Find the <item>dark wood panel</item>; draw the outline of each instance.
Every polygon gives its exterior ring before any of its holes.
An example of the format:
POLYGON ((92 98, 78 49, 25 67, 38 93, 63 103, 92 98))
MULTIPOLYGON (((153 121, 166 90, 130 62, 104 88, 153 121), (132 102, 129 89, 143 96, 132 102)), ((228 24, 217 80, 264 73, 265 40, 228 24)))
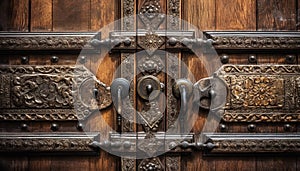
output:
POLYGON ((275 157, 257 157, 256 161, 257 165, 257 171, 264 171, 268 170, 277 171, 284 171, 282 170, 289 171, 296 171, 297 169, 297 158, 295 157, 277 157, 273 156, 275 157))
POLYGON ((90 1, 88 0, 82 1, 84 0, 53 0, 53 31, 87 31, 89 30, 90 22, 90 1))
POLYGON ((29 4, 29 0, 1 0, 0 3, 0 12, 1 10, 0 17, 0 31, 28 31, 29 4))
POLYGON ((215 159, 216 171, 229 171, 227 170, 234 171, 242 171, 240 170, 247 171, 254 171, 256 170, 255 157, 220 157, 222 158, 218 157, 215 159))
POLYGON ((256 1, 254 0, 246 0, 248 1, 242 0, 216 0, 216 29, 219 30, 255 30, 256 28, 256 1))
POLYGON ((28 170, 28 159, 27 157, 15 156, 1 156, 0 159, 0 170, 5 171, 23 171, 28 170))
POLYGON ((52 31, 52 11, 52 0, 31 0, 31 10, 30 8, 31 13, 31 17, 30 22, 31 20, 30 27, 30 31, 34 32, 41 31, 45 32, 52 31))
POLYGON ((259 31, 266 30, 296 30, 297 15, 296 12, 296 0, 258 0, 257 5, 258 9, 257 10, 257 15, 258 21, 257 26, 259 31))

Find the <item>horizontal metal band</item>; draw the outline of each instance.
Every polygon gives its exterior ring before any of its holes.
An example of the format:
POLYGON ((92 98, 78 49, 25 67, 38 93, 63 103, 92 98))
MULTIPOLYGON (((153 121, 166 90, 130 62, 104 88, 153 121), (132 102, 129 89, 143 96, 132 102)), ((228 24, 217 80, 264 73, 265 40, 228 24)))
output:
POLYGON ((50 133, 4 133, 4 132, 0 134, 0 153, 8 152, 9 153, 14 152, 18 153, 22 152, 37 153, 63 153, 67 152, 82 153, 96 153, 95 149, 91 147, 92 142, 99 139, 99 133, 54 133, 56 134, 50 133))
POLYGON ((213 40, 213 46, 218 50, 261 50, 259 51, 266 50, 283 50, 281 49, 290 50, 300 50, 300 32, 205 32, 207 37, 213 40))
MULTIPOLYGON (((86 48, 90 48, 88 43, 92 37, 98 33, 41 33, 12 33, 8 32, 6 33, 0 33, 0 51, 7 50, 66 50, 64 51, 73 50, 80 50, 85 47, 86 48)), ((101 36, 96 36, 99 37, 101 36)))
MULTIPOLYGON (((213 40, 213 45, 216 50, 257 50, 261 51, 268 50, 300 50, 300 32, 237 32, 233 31, 231 32, 205 32, 206 37, 213 40)), ((90 49, 91 47, 89 44, 90 41, 97 33, 88 32, 84 33, 37 33, 11 33, 0 33, 0 51, 15 50, 52 50, 73 51, 77 51, 83 49, 90 49)), ((187 31, 183 31, 182 34, 174 34, 177 32, 163 33, 159 33, 159 35, 163 34, 172 37, 172 36, 176 37, 179 36, 183 37, 186 36, 189 38, 193 35, 192 32, 187 31)), ((113 37, 119 37, 119 36, 132 38, 137 35, 132 32, 116 32, 110 36, 113 37)), ((138 32, 138 35, 145 33, 143 32, 138 32)), ((96 38, 100 39, 100 35, 97 35, 96 38)))
POLYGON ((207 140, 216 145, 213 149, 208 152, 213 153, 264 153, 268 152, 277 153, 287 153, 285 152, 294 153, 300 153, 300 135, 296 134, 221 134, 217 133, 215 134, 205 134, 207 140))

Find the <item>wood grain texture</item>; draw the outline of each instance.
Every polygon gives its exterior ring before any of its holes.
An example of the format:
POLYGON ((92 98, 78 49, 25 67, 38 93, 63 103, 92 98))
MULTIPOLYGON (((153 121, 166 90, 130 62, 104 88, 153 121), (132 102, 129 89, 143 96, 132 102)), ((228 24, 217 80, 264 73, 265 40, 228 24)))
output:
POLYGON ((221 157, 223 158, 216 157, 215 160, 216 170, 219 171, 226 171, 230 170, 241 171, 239 170, 248 171, 255 171, 256 169, 255 161, 255 157, 225 157, 227 158, 221 157))
POLYGON ((296 171, 297 169, 297 158, 295 157, 284 157, 286 158, 280 157, 257 157, 256 162, 257 167, 257 171, 264 171, 268 170, 277 171, 296 171))
POLYGON ((248 1, 242 0, 216 0, 216 29, 219 30, 255 30, 256 28, 256 1, 254 0, 246 0, 248 1))
POLYGON ((203 30, 215 30, 216 25, 216 19, 215 6, 216 0, 184 0, 183 3, 184 10, 183 11, 183 19, 187 21, 191 24, 197 27, 198 29, 203 30))
POLYGON ((295 30, 297 29, 296 25, 297 21, 296 6, 296 0, 258 0, 257 5, 257 15, 258 21, 257 26, 259 31, 266 30, 295 30))
POLYGON ((93 31, 98 31, 105 26, 113 22, 117 17, 116 18, 116 13, 117 3, 113 3, 116 1, 114 0, 109 1, 105 0, 91 0, 91 26, 90 30, 93 31))
POLYGON ((90 1, 88 0, 53 0, 53 31, 59 31, 63 32, 70 31, 87 31, 89 30, 90 20, 90 1))
POLYGON ((31 17, 30 30, 33 32, 41 31, 44 32, 52 31, 52 0, 31 0, 31 17))
POLYGON ((29 25, 28 23, 29 19, 29 0, 1 0, 0 3, 0 12, 1 10, 0 17, 0 31, 24 31, 22 32, 28 31, 29 25))

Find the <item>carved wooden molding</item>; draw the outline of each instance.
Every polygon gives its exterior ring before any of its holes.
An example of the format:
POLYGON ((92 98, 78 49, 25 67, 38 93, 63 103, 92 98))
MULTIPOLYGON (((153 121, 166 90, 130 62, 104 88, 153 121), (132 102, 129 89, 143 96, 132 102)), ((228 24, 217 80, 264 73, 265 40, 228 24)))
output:
MULTIPOLYGON (((222 116, 223 121, 228 122, 300 122, 300 112, 299 114, 300 107, 299 103, 300 99, 300 66, 298 65, 225 65, 215 74, 224 81, 227 89, 227 95, 224 110, 224 114, 222 116)), ((219 92, 223 90, 215 90, 219 92)))
POLYGON ((268 50, 283 49, 288 50, 286 49, 300 50, 300 32, 206 32, 206 37, 214 40, 213 46, 218 50, 268 50))
POLYGON ((9 153, 14 152, 21 153, 19 152, 40 153, 58 153, 62 152, 89 153, 97 153, 96 149, 91 147, 92 142, 99 139, 99 134, 95 133, 55 133, 56 134, 48 133, 0 133, 0 154, 5 152, 9 153))
POLYGON ((300 153, 300 135, 296 134, 205 134, 206 138, 211 142, 217 146, 208 152, 215 153, 264 153, 269 152, 282 153, 286 152, 293 153, 300 153))
POLYGON ((15 121, 20 120, 34 120, 38 121, 47 120, 56 120, 58 121, 83 119, 87 117, 96 109, 103 109, 109 106, 112 102, 109 88, 103 83, 94 79, 94 75, 83 66, 46 65, 36 66, 22 65, 8 66, 0 66, 0 120, 11 120, 15 121), (96 88, 99 92, 95 99, 93 92, 96 88))

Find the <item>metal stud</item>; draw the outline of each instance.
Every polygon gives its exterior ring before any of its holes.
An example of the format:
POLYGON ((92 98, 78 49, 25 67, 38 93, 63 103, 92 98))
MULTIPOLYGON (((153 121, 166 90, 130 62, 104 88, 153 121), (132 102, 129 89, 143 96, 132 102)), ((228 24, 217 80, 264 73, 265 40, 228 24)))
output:
POLYGON ((227 129, 226 125, 222 124, 220 124, 220 130, 221 132, 225 132, 227 129))
POLYGON ((56 56, 52 56, 51 58, 51 62, 54 63, 58 63, 59 59, 60 58, 56 56))
POLYGON ((55 123, 51 124, 51 130, 53 131, 57 131, 59 127, 59 125, 55 123))
POLYGON ((22 56, 21 59, 21 63, 24 64, 28 64, 29 60, 30 59, 26 56, 22 56))
POLYGON ((21 128, 23 131, 27 131, 28 129, 28 125, 24 123, 22 125, 21 123, 21 128))
POLYGON ((254 124, 249 124, 248 127, 248 131, 253 132, 256 130, 256 125, 254 124))
POLYGON ((227 64, 229 61, 229 56, 225 54, 223 54, 220 58, 220 59, 222 63, 223 64, 227 64))
POLYGON ((249 55, 248 59, 249 63, 257 63, 257 59, 256 55, 249 55))
POLYGON ((125 46, 130 46, 131 44, 131 39, 129 38, 125 38, 124 42, 123 40, 125 46))
POLYGON ((81 64, 85 64, 86 62, 87 61, 85 56, 81 56, 79 59, 79 61, 81 64))
POLYGON ((286 58, 286 63, 290 64, 294 64, 296 59, 296 56, 294 55, 287 55, 286 58))
POLYGON ((175 46, 177 43, 177 39, 173 37, 171 37, 168 41, 169 45, 171 46, 175 46))
POLYGON ((82 123, 78 123, 76 127, 78 129, 76 130, 82 131, 84 126, 82 123))
POLYGON ((292 127, 290 124, 285 124, 284 127, 284 131, 289 132, 291 131, 292 127))

